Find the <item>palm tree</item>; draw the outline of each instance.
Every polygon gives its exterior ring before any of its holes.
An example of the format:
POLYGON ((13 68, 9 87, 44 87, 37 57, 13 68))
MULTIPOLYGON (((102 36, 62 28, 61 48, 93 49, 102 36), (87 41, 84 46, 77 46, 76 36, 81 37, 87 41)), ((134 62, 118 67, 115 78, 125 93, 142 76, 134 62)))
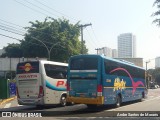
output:
MULTIPOLYGON (((154 1, 153 6, 155 6, 159 9, 157 11, 152 14, 152 16, 155 16, 153 17, 158 16, 160 15, 160 0, 155 0, 155 3, 154 1)), ((158 26, 160 27, 160 16, 158 19, 157 17, 154 21, 153 19, 153 23, 154 23, 158 26)))

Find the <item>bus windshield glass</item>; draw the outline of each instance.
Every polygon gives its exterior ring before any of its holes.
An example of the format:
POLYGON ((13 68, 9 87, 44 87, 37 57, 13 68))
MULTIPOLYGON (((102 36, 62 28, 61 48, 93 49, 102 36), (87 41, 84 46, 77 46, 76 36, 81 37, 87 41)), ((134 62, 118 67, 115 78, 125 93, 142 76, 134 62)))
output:
POLYGON ((98 68, 98 58, 88 57, 85 57, 81 58, 75 58, 71 60, 71 63, 70 68, 72 70, 97 70, 98 68))

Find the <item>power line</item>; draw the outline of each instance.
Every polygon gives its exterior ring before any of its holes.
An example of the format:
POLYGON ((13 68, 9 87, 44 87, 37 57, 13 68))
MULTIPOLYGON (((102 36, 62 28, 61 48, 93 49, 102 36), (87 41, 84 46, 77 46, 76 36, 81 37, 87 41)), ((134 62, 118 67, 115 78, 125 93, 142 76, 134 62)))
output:
MULTIPOLYGON (((9 27, 9 29, 3 26, 5 28, 0 27, 1 30, 5 31, 19 35, 24 36, 26 35, 22 34, 15 32, 17 30, 13 29, 10 29, 9 27)), ((45 41, 43 41, 43 42, 51 44, 53 44, 53 43, 45 41)), ((33 38, 36 38, 34 37, 30 36, 33 38)), ((50 35, 52 34, 47 34, 50 35)), ((1 25, 0 24, 0 26, 1 26, 1 25)), ((35 30, 35 32, 36 32, 36 31, 35 30)))
POLYGON ((20 39, 9 36, 5 35, 0 33, 1 36, 7 37, 13 39, 20 41, 22 41, 20 39))
POLYGON ((92 26, 91 27, 92 31, 96 41, 99 43, 99 40, 98 40, 96 35, 92 26))
POLYGON ((0 21, 10 24, 20 27, 24 29, 24 27, 10 22, 0 19, 0 21))
MULTIPOLYGON (((23 0, 26 2, 42 10, 48 13, 53 15, 53 12, 52 14, 51 12, 44 9, 30 2, 26 0, 23 0)), ((54 14, 56 17, 60 17, 59 16, 54 14)))
MULTIPOLYGON (((22 26, 20 26, 16 24, 10 22, 0 19, 0 21, 4 21, 3 22, 7 23, 7 24, 1 23, 0 24, 8 26, 12 28, 13 29, 14 28, 21 31, 27 32, 26 29, 28 29, 22 26), (24 29, 20 29, 16 27, 10 25, 6 25, 9 24, 11 24, 22 28, 24 29)), ((40 31, 35 30, 37 31, 35 31, 30 29, 32 31, 45 34, 50 35, 50 34, 40 31)))
MULTIPOLYGON (((6 37, 17 40, 17 41, 21 42, 23 40, 13 37, 7 35, 1 34, 0 35, 6 37)), ((42 45, 31 42, 27 41, 27 43, 34 44, 35 45, 42 46, 45 47, 42 45)))
POLYGON ((0 25, 0 27, 6 29, 11 30, 15 32, 16 31, 19 33, 25 34, 26 33, 19 30, 13 28, 2 26, 4 25, 0 25))
POLYGON ((87 28, 86 30, 89 37, 90 38, 86 41, 90 43, 91 46, 91 43, 93 48, 97 47, 97 45, 91 36, 91 35, 88 30, 87 28), (91 41, 90 42, 90 40, 91 40, 91 41))
MULTIPOLYGON (((11 33, 12 33, 23 36, 26 36, 22 34, 21 34, 8 30, 1 28, 0 29, 11 33)), ((51 44, 53 44, 53 43, 45 41, 43 41, 43 42, 51 44)), ((38 39, 35 37, 31 36, 32 39, 38 39)))
MULTIPOLYGON (((40 13, 46 16, 49 16, 43 12, 37 10, 21 2, 17 1, 17 0, 14 0, 16 2, 36 12, 40 13)), ((60 14, 65 16, 68 17, 68 16, 42 3, 43 3, 37 0, 35 0, 38 3, 44 6, 47 8, 54 11, 60 14)), ((30 4, 36 7, 39 9, 43 10, 44 11, 48 13, 53 14, 53 13, 51 13, 51 12, 45 9, 43 9, 42 7, 40 7, 30 2, 25 0, 25 2, 29 3, 30 4)), ((95 37, 97 41, 97 38, 95 34, 94 31, 93 32, 95 37)), ((45 33, 43 32, 44 34, 48 34, 48 33, 45 33)), ((73 17, 72 19, 76 20, 73 17)), ((35 32, 39 32, 39 31, 35 31, 35 32)), ((83 38, 83 35, 82 35, 82 38, 83 38)), ((83 46, 82 46, 82 49, 83 49, 83 46)), ((42 32, 40 32, 41 34, 42 32)), ((56 16, 58 16, 56 15, 56 16)), ((92 29, 93 30, 93 29, 92 29)), ((81 30, 82 31, 82 30, 81 30)), ((83 42, 83 41, 82 41, 83 42)))
POLYGON ((75 21, 79 21, 80 20, 76 20, 75 18, 70 17, 67 15, 63 14, 63 13, 56 10, 48 6, 41 2, 37 0, 33 0, 40 4, 51 10, 52 10, 66 17, 70 18, 75 21))
MULTIPOLYGON (((1 23, 0 24, 3 24, 1 25, 0 25, 0 29, 5 31, 13 33, 18 35, 25 36, 25 33, 24 33, 20 31, 23 31, 18 28, 10 25, 6 25, 9 24, 10 24, 23 28, 25 31, 24 27, 17 25, 7 21, 0 19, 0 21, 2 21, 6 23, 7 23, 7 24, 1 23), (8 27, 4 27, 7 26, 10 26, 8 27), (20 34, 21 33, 23 34, 20 34), (5 25, 5 26, 4 26, 4 25, 5 25)), ((32 31, 39 33, 45 34, 48 35, 53 35, 51 34, 40 31, 35 30, 35 31, 33 30, 35 29, 30 29, 30 31, 32 31)), ((42 41, 46 43, 53 44, 52 42, 42 41)), ((94 41, 90 42, 93 44, 94 41)), ((84 25, 84 27, 85 27, 85 26, 84 25)), ((87 31, 88 33, 88 30, 87 31)), ((45 38, 44 37, 44 39, 45 39, 45 38)), ((95 43, 95 45, 96 45, 96 44, 95 43)))
POLYGON ((16 0, 13 0, 16 2, 32 10, 39 13, 45 15, 43 16, 48 16, 48 15, 44 13, 30 7, 16 0))
POLYGON ((8 30, 1 28, 0 29, 2 30, 13 33, 18 35, 25 36, 22 34, 18 33, 8 30))
POLYGON ((93 38, 92 38, 90 33, 89 33, 88 29, 86 29, 88 33, 88 36, 89 34, 91 41, 92 39, 92 45, 93 43, 96 47, 97 45, 97 44, 94 39, 93 41, 93 38))

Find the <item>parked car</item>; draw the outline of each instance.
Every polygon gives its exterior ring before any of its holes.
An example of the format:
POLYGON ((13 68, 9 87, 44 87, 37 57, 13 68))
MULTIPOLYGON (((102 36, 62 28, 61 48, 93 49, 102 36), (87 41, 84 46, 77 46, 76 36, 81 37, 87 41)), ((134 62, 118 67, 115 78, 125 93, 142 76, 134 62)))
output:
POLYGON ((159 88, 159 85, 155 85, 155 88, 159 88))

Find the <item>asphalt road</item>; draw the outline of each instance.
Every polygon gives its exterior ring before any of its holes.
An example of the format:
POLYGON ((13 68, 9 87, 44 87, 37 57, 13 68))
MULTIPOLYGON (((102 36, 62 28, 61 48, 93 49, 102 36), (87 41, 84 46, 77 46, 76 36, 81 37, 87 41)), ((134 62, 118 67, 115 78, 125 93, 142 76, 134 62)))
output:
MULTIPOLYGON (((18 111, 21 113, 41 113, 42 116, 43 117, 38 120, 43 119, 44 119, 43 114, 50 116, 51 117, 47 117, 47 120, 53 118, 58 120, 61 119, 98 119, 96 118, 102 119, 106 119, 104 118, 111 119, 119 119, 123 118, 123 120, 128 118, 130 119, 134 118, 135 119, 155 119, 159 120, 160 118, 160 93, 160 89, 149 89, 148 94, 148 96, 144 101, 140 102, 136 101, 123 104, 122 106, 118 108, 113 108, 115 107, 111 106, 98 107, 94 109, 89 109, 86 105, 82 104, 78 104, 76 105, 63 107, 55 106, 47 106, 43 108, 38 108, 34 106, 20 106, 18 105, 16 100, 12 100, 11 102, 4 104, 0 106, 0 111, 8 111, 13 113, 14 111, 18 111)), ((35 117, 34 120, 36 119, 35 117)))

